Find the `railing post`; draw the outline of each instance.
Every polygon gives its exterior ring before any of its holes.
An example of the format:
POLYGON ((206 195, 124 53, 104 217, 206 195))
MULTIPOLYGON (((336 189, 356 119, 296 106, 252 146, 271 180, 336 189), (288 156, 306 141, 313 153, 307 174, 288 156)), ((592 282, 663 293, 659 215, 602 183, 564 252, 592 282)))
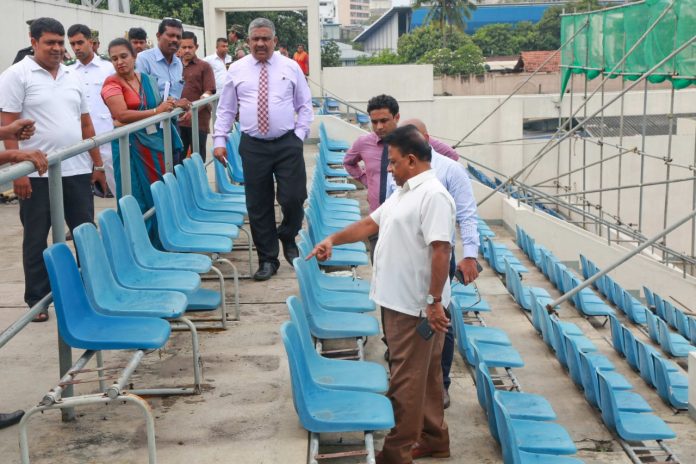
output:
POLYGON ((164 151, 165 167, 165 172, 173 172, 173 155, 172 140, 171 119, 167 119, 162 122, 163 126, 164 151))
MULTIPOLYGON (((193 153, 198 151, 200 145, 199 142, 199 111, 200 107, 195 107, 191 109, 192 113, 192 124, 191 128, 192 132, 192 143, 191 152, 193 153)), ((205 153, 199 153, 201 157, 205 158, 205 153)), ((185 152, 182 156, 186 156, 185 152)))
MULTIPOLYGON (((52 237, 53 243, 65 242, 65 224, 63 194, 61 163, 59 162, 49 166, 48 173, 49 194, 52 237)), ((72 366, 72 353, 71 348, 62 338, 58 332, 59 375, 61 379, 72 366)), ((65 422, 74 420, 75 416, 74 409, 70 408, 61 409, 62 415, 62 420, 65 422)), ((64 397, 70 397, 73 393, 73 387, 69 384, 64 391, 64 397)))
POLYGON ((132 192, 130 164, 130 156, 129 135, 124 135, 119 138, 119 148, 120 164, 121 176, 120 176, 122 196, 130 195, 132 192))

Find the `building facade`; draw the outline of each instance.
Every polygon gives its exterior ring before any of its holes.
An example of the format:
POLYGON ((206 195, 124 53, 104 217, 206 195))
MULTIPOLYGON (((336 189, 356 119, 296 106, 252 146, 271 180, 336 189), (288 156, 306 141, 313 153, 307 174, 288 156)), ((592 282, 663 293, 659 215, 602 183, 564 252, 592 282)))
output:
POLYGON ((337 0, 338 6, 338 22, 343 26, 352 26, 364 24, 368 22, 370 18, 370 0, 337 0))

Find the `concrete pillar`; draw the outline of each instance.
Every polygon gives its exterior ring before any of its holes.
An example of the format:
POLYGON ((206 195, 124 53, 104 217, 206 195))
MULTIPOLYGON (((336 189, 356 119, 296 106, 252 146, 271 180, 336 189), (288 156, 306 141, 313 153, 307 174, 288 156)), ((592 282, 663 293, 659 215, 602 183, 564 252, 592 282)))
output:
POLYGON ((688 409, 690 417, 694 420, 696 420, 696 352, 689 352, 688 361, 688 409))
POLYGON ((309 82, 313 97, 321 97, 321 87, 323 87, 323 80, 321 68, 321 37, 319 11, 319 2, 315 0, 308 0, 307 5, 308 49, 310 57, 309 65, 310 69, 309 77, 312 80, 309 82))

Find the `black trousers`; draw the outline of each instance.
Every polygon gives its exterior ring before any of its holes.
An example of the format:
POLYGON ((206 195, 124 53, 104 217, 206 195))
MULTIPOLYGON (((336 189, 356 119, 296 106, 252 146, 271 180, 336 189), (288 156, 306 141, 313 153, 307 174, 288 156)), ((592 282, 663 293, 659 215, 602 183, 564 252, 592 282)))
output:
MULTIPOLYGON (((30 199, 20 200, 20 219, 23 226, 23 262, 25 282, 25 291, 24 300, 30 308, 50 292, 50 285, 43 258, 43 252, 48 246, 47 239, 51 224, 50 204, 48 182, 48 178, 30 178, 32 193, 30 199)), ((88 222, 94 222, 94 198, 91 188, 91 173, 67 177, 63 177, 62 181, 64 200, 64 209, 65 219, 70 231, 79 225, 88 222)))
POLYGON ((246 195, 246 202, 252 235, 260 263, 269 262, 278 267, 279 239, 283 242, 294 242, 304 217, 303 204, 307 197, 305 164, 303 154, 303 142, 291 131, 272 141, 264 141, 242 134, 239 148, 243 166, 246 195), (280 224, 276 229, 274 203, 276 197, 283 216, 280 224), (274 187, 274 176, 277 186, 277 192, 274 187))
POLYGON ((205 163, 206 160, 207 133, 203 131, 199 130, 199 147, 193 147, 193 141, 192 128, 190 127, 179 126, 180 135, 183 145, 183 153, 182 158, 185 158, 190 149, 191 153, 198 152, 205 163))

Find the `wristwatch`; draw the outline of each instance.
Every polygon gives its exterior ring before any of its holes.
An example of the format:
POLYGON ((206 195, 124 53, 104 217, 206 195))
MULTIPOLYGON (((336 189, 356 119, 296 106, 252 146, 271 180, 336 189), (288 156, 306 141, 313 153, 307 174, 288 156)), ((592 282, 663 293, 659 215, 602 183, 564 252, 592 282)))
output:
POLYGON ((428 305, 432 305, 432 304, 441 302, 442 301, 442 297, 435 297, 429 294, 428 294, 426 298, 426 302, 428 305))
POLYGON ((105 172, 105 170, 104 166, 93 166, 93 171, 98 172, 105 172))

